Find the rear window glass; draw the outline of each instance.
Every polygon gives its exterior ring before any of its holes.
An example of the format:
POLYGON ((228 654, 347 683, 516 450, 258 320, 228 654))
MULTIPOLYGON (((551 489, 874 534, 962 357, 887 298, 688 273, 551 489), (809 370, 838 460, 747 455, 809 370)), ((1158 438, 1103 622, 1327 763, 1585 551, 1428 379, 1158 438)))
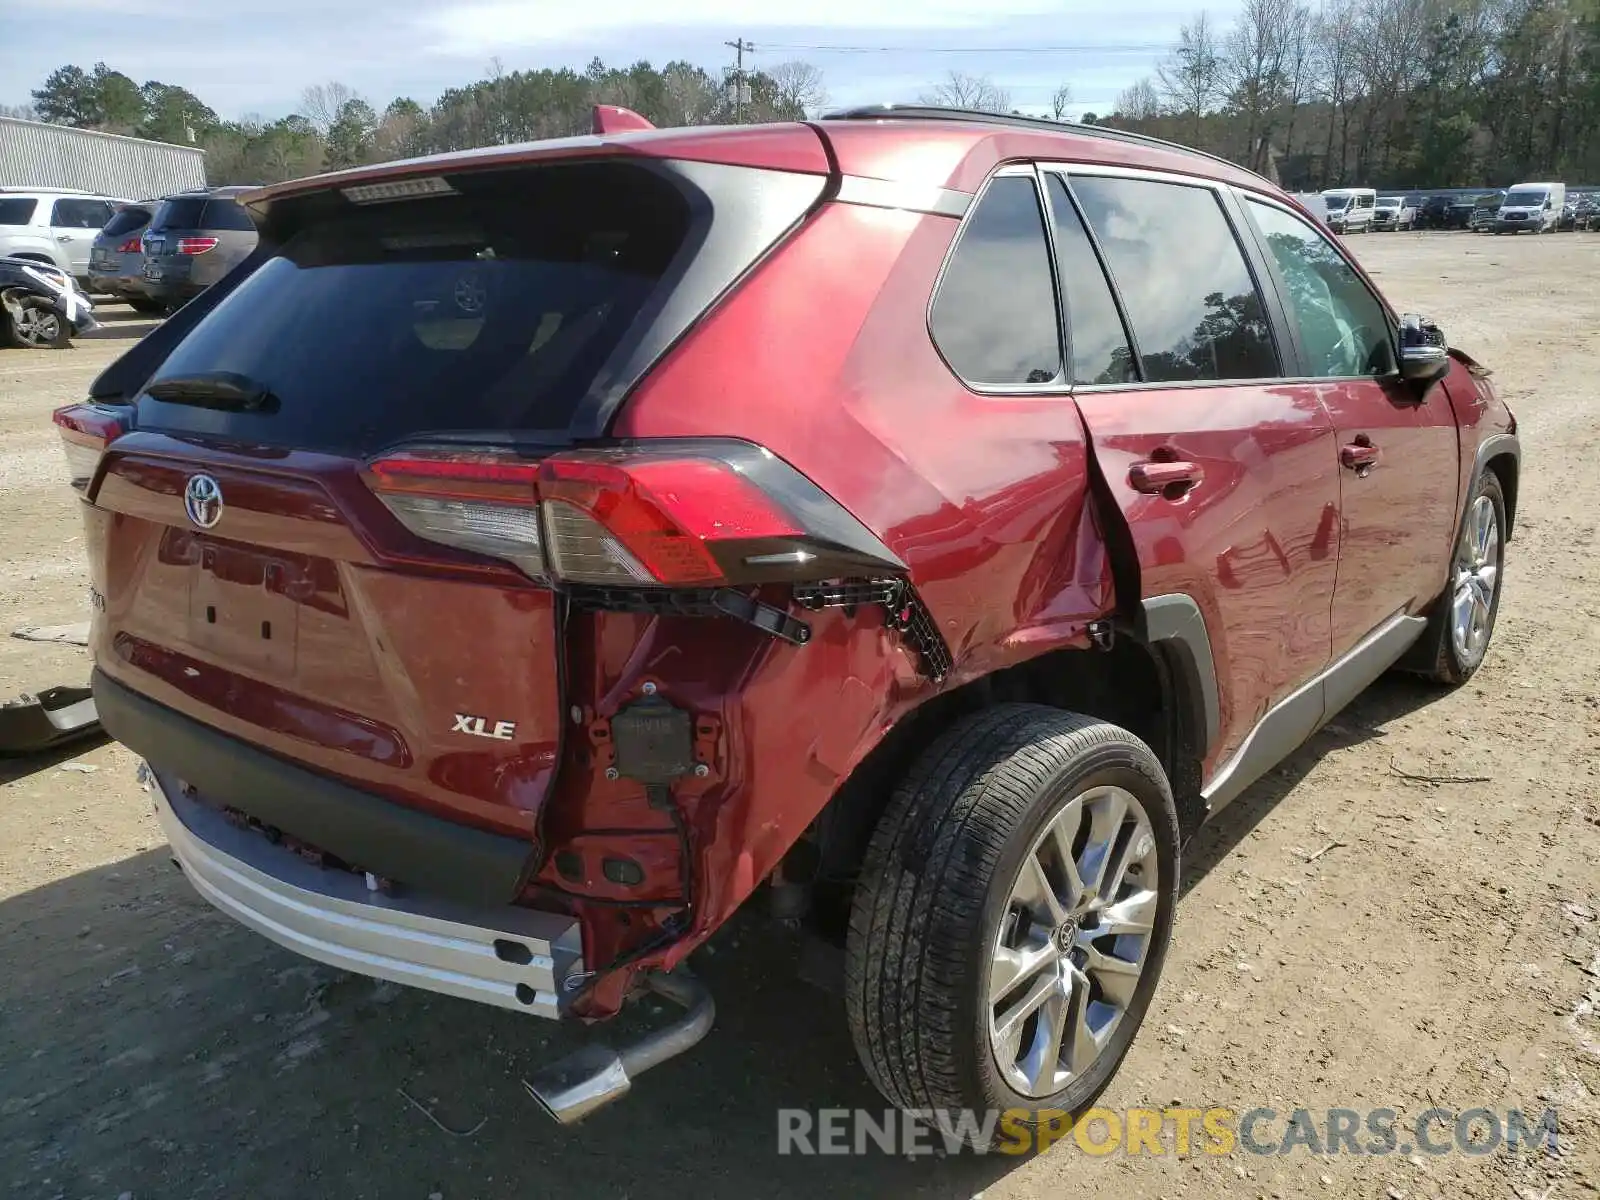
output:
POLYGON ((17 226, 30 224, 38 202, 31 198, 11 197, 9 198, 0 198, 0 225, 10 225, 17 226))
POLYGON ((461 178, 464 194, 349 207, 300 231, 194 327, 151 380, 222 371, 238 373, 271 392, 276 401, 265 411, 241 413, 140 398, 140 426, 217 434, 265 443, 364 455, 430 431, 561 431, 674 262, 691 228, 689 205, 674 183, 644 168, 619 164, 582 164, 461 178))
POLYGON ((116 236, 134 232, 144 227, 150 219, 151 214, 150 209, 134 205, 127 205, 114 214, 101 232, 106 235, 116 236))
POLYGON ((206 205, 201 224, 202 228, 213 230, 230 230, 253 231, 255 226, 249 215, 238 203, 230 199, 212 199, 206 205))
POLYGON ((181 229, 201 227, 201 219, 207 199, 201 195, 195 197, 179 197, 166 200, 158 211, 151 227, 159 229, 176 228, 181 229))

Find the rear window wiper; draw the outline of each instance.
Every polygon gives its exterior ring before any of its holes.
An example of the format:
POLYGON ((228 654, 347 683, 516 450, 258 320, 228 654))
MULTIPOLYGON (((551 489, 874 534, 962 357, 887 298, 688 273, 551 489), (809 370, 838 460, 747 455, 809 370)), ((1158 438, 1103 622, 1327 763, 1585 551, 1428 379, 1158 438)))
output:
POLYGON ((276 412, 279 398, 263 384, 239 373, 223 371, 214 371, 168 377, 150 384, 145 390, 147 395, 164 402, 228 411, 259 413, 276 412))

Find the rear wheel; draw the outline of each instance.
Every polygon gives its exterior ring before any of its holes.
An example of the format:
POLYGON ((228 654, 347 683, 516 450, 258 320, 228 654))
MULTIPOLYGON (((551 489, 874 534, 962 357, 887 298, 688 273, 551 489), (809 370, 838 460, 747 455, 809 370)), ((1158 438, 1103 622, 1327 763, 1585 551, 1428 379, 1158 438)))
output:
POLYGON ((1487 469, 1477 479, 1464 516, 1453 555, 1447 589, 1436 604, 1425 633, 1404 665, 1417 673, 1445 684, 1462 684, 1480 668, 1492 638, 1503 582, 1505 527, 1505 502, 1499 478, 1487 469))
POLYGON ((4 310, 5 332, 11 345, 26 348, 60 348, 69 345, 69 332, 65 323, 48 302, 36 297, 22 297, 18 303, 18 311, 13 312, 9 307, 4 310))
POLYGON ((847 1004, 852 1034, 867 1072, 883 1095, 902 1108, 1006 1110, 1076 1112, 1108 1083, 1144 1017, 1164 960, 1176 899, 1179 863, 1176 814, 1169 786, 1155 754, 1133 734, 1106 722, 1041 706, 1014 704, 987 710, 958 724, 927 749, 899 788, 873 837, 853 904, 847 961, 847 1004))

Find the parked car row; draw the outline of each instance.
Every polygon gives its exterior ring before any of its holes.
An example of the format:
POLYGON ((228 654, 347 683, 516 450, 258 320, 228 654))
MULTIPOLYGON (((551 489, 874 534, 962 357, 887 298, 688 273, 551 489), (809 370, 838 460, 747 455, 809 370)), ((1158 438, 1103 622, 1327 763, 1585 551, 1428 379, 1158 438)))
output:
POLYGON ((95 240, 90 258, 88 285, 91 291, 115 296, 142 311, 164 311, 179 306, 218 280, 253 250, 257 240, 255 226, 236 198, 250 186, 229 186, 178 193, 161 200, 126 204, 105 226, 95 240))
POLYGON ((252 220, 236 200, 249 186, 191 189, 160 198, 135 201, 56 188, 0 189, 0 313, 0 342, 26 347, 55 347, 68 344, 71 335, 94 327, 89 294, 109 296, 148 314, 176 309, 222 278, 254 249, 258 237, 252 220))
POLYGON ((1370 231, 1451 229, 1501 233, 1600 230, 1600 193, 1568 193, 1564 184, 1557 182, 1532 182, 1473 195, 1449 194, 1424 195, 1417 193, 1382 196, 1370 188, 1338 188, 1296 197, 1335 232, 1345 235, 1370 231))

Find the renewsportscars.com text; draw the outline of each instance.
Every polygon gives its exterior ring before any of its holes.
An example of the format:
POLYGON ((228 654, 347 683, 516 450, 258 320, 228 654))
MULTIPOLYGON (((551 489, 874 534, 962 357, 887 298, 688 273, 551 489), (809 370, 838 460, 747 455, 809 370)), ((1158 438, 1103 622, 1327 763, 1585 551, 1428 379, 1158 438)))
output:
POLYGON ((1430 1108, 1411 1118, 1389 1108, 1359 1109, 1336 1107, 1321 1110, 1174 1106, 1165 1108, 1090 1109, 1076 1118, 1061 1110, 962 1111, 831 1109, 779 1109, 776 1146, 781 1155, 918 1155, 972 1153, 1031 1154, 1065 1142, 1088 1155, 1223 1156, 1242 1152, 1257 1155, 1482 1155, 1533 1150, 1556 1152, 1558 1125, 1555 1109, 1540 1111, 1430 1108))

